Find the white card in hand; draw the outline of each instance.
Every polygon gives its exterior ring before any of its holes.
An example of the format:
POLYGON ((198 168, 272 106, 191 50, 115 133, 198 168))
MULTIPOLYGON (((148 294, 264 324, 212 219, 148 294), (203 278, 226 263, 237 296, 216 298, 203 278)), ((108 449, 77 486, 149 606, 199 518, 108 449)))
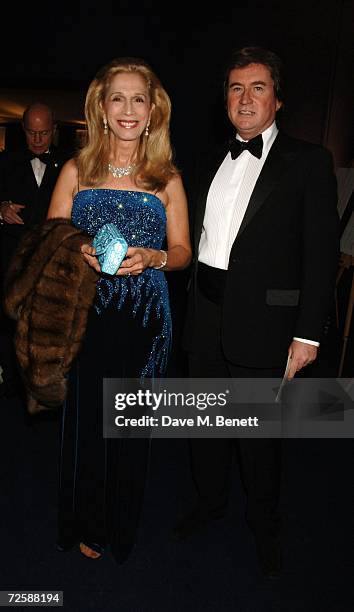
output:
POLYGON ((283 389, 285 385, 288 381, 288 374, 290 366, 291 360, 291 358, 289 354, 288 356, 286 366, 283 378, 280 385, 275 401, 275 403, 279 403, 281 400, 281 394, 283 389))

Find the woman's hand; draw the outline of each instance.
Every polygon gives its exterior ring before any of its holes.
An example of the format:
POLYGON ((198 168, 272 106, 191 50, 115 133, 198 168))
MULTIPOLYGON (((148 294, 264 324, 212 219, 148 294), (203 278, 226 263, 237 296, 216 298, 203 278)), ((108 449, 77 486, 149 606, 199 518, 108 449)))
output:
POLYGON ((161 257, 160 251, 154 249, 139 247, 129 247, 127 251, 126 256, 116 274, 116 275, 121 276, 140 275, 147 267, 154 267, 154 265, 159 265, 159 257, 161 257))
MULTIPOLYGON (((127 251, 126 257, 117 271, 115 275, 122 276, 139 275, 148 267, 152 267, 160 264, 161 252, 158 250, 140 247, 129 247, 127 251)), ((86 262, 98 273, 101 273, 101 268, 98 261, 95 248, 88 244, 85 244, 80 248, 86 262)))
MULTIPOLYGON (((126 258, 124 259, 116 273, 117 276, 121 276, 140 275, 147 267, 159 267, 165 257, 162 251, 154 249, 139 247, 129 247, 126 254, 126 258)), ((80 248, 86 262, 98 273, 101 273, 101 268, 98 261, 95 248, 88 244, 85 244, 80 248)))
POLYGON ((101 273, 101 269, 98 261, 96 256, 96 252, 95 248, 94 248, 88 244, 84 244, 81 248, 81 252, 82 252, 85 260, 97 273, 101 273))

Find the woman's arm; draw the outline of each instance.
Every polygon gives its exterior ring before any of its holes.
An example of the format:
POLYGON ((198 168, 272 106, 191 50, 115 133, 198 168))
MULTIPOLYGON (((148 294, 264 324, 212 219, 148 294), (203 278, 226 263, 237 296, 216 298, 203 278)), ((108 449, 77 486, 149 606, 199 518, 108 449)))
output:
POLYGON ((167 235, 168 257, 167 264, 164 270, 181 270, 187 267, 191 260, 192 253, 190 239, 187 200, 181 177, 177 176, 170 181, 166 189, 168 200, 166 211, 167 217, 167 235))
POLYGON ((47 215, 47 219, 54 218, 66 218, 70 219, 71 215, 73 197, 77 189, 78 179, 77 166, 74 159, 71 159, 65 163, 60 173, 53 192, 47 215))
POLYGON ((182 270, 187 267, 191 260, 191 248, 189 232, 189 226, 186 195, 184 189, 182 181, 179 175, 169 181, 165 191, 167 223, 167 262, 165 266, 160 265, 165 261, 166 257, 165 253, 155 249, 135 247, 129 247, 126 258, 117 272, 117 275, 139 274, 148 267, 158 268, 161 266, 161 270, 166 271, 182 270))
MULTIPOLYGON (((59 176, 53 192, 47 215, 47 219, 60 217, 70 219, 72 210, 73 198, 77 191, 78 183, 78 172, 76 163, 74 159, 70 159, 63 167, 59 176)), ((95 250, 88 244, 84 244, 81 248, 85 261, 99 273, 101 270, 95 254, 95 250)))

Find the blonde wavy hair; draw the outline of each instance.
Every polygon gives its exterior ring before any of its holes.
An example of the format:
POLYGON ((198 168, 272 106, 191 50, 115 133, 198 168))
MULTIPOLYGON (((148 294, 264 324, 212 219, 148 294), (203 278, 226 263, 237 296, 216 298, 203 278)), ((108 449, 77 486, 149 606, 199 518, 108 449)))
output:
POLYGON ((169 133, 169 124, 171 112, 171 103, 168 95, 162 86, 159 80, 150 67, 145 61, 137 58, 124 57, 115 59, 100 69, 88 89, 85 105, 85 114, 87 126, 87 136, 85 145, 79 152, 77 156, 78 169, 81 183, 88 186, 95 186, 103 183, 107 176, 107 168, 110 150, 110 136, 104 134, 103 125, 103 113, 102 106, 108 89, 113 78, 120 73, 137 73, 143 78, 147 85, 151 103, 155 104, 151 116, 149 130, 149 136, 141 135, 137 153, 136 167, 132 175, 137 186, 153 191, 159 191, 166 187, 169 180, 178 172, 172 161, 172 152, 169 133))

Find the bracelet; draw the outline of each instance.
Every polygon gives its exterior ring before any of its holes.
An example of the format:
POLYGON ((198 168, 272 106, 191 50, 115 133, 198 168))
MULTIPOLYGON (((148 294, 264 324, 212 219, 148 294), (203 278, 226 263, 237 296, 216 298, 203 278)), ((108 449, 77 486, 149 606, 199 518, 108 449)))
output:
POLYGON ((161 269, 165 267, 167 263, 168 256, 166 251, 160 249, 160 251, 163 255, 164 257, 160 265, 159 266, 155 266, 154 269, 157 270, 161 269))

